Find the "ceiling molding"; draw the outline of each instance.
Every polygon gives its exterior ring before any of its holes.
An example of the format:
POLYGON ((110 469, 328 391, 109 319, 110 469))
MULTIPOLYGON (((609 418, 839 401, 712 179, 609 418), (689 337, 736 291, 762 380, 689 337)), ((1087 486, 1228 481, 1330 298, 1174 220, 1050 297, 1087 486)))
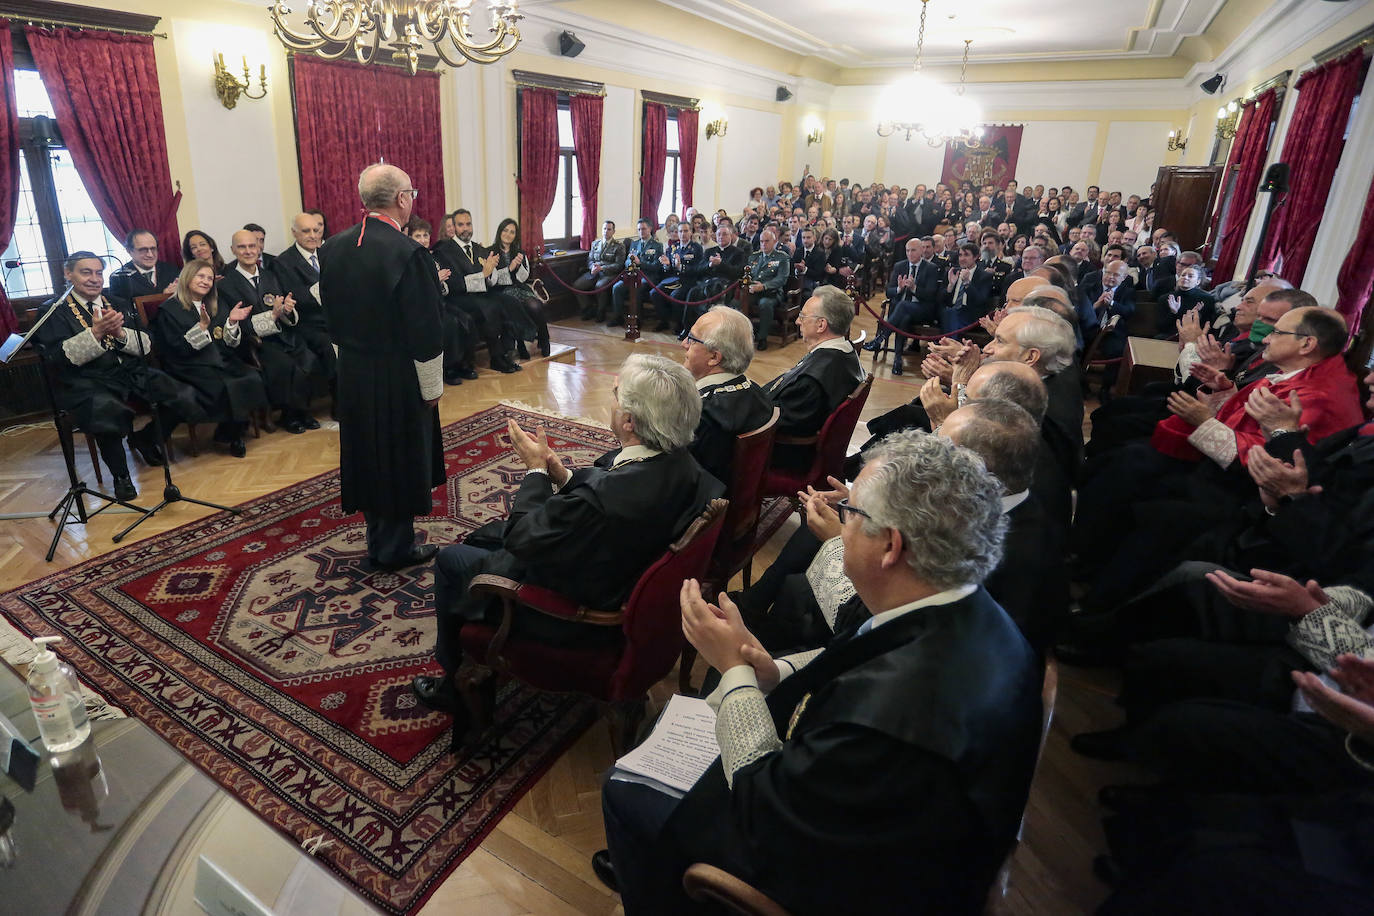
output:
MULTIPOLYGON (((1186 109, 1191 105, 1192 92, 1179 79, 1130 79, 1126 80, 1014 82, 982 83, 970 86, 969 93, 987 111, 1000 110, 1161 110, 1186 109)), ((840 111, 867 111, 871 108, 877 86, 836 86, 830 105, 840 111)))

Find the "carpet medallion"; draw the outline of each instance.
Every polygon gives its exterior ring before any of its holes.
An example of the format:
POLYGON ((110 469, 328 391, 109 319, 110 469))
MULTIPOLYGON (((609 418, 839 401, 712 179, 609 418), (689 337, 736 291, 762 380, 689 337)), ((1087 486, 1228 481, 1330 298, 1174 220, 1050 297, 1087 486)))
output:
MULTIPOLYGON (((26 634, 63 634, 63 654, 105 699, 143 721, 275 827, 300 842, 323 836, 317 856, 388 914, 412 913, 590 721, 596 709, 591 702, 508 684, 500 696, 497 728, 473 754, 456 759, 448 753, 447 719, 418 706, 408 686, 413 675, 434 672, 433 572, 427 565, 390 573, 367 569, 362 516, 341 514, 336 471, 249 502, 240 517, 216 514, 0 595, 0 612, 26 634)), ((433 515, 416 521, 429 543, 450 544, 481 524, 505 516, 523 470, 503 438, 507 419, 546 427, 552 447, 570 466, 585 466, 613 442, 607 430, 502 404, 450 425, 443 432, 449 483, 435 492, 433 515)))

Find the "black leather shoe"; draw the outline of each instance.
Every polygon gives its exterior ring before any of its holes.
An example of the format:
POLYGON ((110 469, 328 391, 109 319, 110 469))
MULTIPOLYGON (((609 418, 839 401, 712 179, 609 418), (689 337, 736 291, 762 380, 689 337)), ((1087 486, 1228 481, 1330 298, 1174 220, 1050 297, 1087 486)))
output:
POLYGON ((551 344, 549 339, 546 335, 545 337, 537 338, 536 343, 538 349, 541 357, 548 357, 551 352, 551 344))
POLYGON ((114 495, 116 499, 123 501, 131 501, 138 496, 138 492, 132 482, 130 477, 125 476, 123 477, 115 477, 113 480, 114 495))
POLYGON ((768 344, 766 338, 761 340, 755 340, 755 346, 756 350, 761 352, 767 350, 768 344))
POLYGON ((869 352, 876 352, 882 347, 884 342, 877 339, 871 341, 862 345, 862 350, 869 352))
POLYGON ((302 426, 308 430, 316 430, 321 428, 320 422, 311 415, 307 413, 302 413, 298 419, 302 426))
POLYGON ((411 685, 412 691, 420 703, 429 709, 455 715, 461 707, 461 700, 451 677, 447 676, 422 676, 414 677, 411 685))
POLYGON ((591 861, 593 870, 597 878, 608 888, 614 892, 619 893, 620 891, 613 864, 608 850, 604 849, 593 854, 591 861))
POLYGON ((465 367, 458 370, 457 374, 461 379, 474 380, 479 377, 478 372, 473 368, 469 367, 465 367))
POLYGON ((373 560, 374 565, 381 569, 391 571, 402 569, 432 560, 438 551, 438 546, 427 544, 413 547, 409 554, 396 561, 385 562, 373 560))
POLYGON ((286 420, 279 424, 280 428, 292 434, 302 434, 306 431, 306 427, 299 419, 294 418, 286 420))
POLYGON ((1094 732, 1085 732, 1073 736, 1070 741, 1071 749, 1083 756, 1106 761, 1118 761, 1126 758, 1122 743, 1127 733, 1127 729, 1122 727, 1094 732))
POLYGON ((165 462, 165 456, 158 444, 151 426, 147 426, 142 430, 132 433, 128 438, 129 444, 149 466, 162 466, 165 462))
POLYGON ((524 360, 530 359, 530 354, 524 341, 522 340, 517 343, 516 353, 519 359, 524 360))
POLYGON ((463 384, 463 378, 456 374, 449 374, 444 377, 444 382, 446 385, 455 386, 463 384))
POLYGON ((241 438, 237 438, 229 443, 229 454, 236 458, 243 458, 246 454, 246 447, 245 443, 241 438))
POLYGON ((893 365, 891 371, 892 375, 897 376, 901 376, 905 373, 902 365, 898 364, 899 365, 893 365))
POLYGON ((490 368, 496 371, 507 374, 512 374, 520 370, 517 366, 502 359, 496 359, 490 364, 490 368))

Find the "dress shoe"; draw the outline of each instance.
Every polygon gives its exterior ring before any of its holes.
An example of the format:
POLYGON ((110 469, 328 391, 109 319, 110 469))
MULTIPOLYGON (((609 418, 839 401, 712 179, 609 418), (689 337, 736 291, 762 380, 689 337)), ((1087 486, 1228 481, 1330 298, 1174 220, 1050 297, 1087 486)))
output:
POLYGON ((902 364, 894 364, 891 369, 892 375, 897 376, 901 376, 905 373, 902 364))
POLYGON ((299 415, 298 420, 305 429, 310 430, 316 430, 321 428, 321 425, 317 419, 308 413, 303 413, 299 415))
POLYGON ((593 854, 591 862, 593 870, 597 878, 608 888, 614 892, 619 893, 620 891, 613 864, 608 850, 604 849, 593 854))
POLYGON ((156 440, 152 427, 148 426, 142 430, 132 433, 128 438, 129 444, 149 466, 162 466, 165 462, 165 456, 156 440))
POLYGON ((755 347, 757 351, 766 351, 768 346, 767 339, 755 340, 755 347))
POLYGON ((478 372, 473 367, 465 367, 457 370, 456 375, 461 379, 470 380, 474 380, 479 377, 478 372))
POLYGON ((411 686, 412 691, 420 703, 429 709, 454 715, 463 707, 452 677, 446 675, 438 676, 427 676, 421 675, 413 678, 411 686))
POLYGON ((432 560, 438 551, 438 546, 426 544, 412 547, 409 553, 398 560, 385 562, 376 560, 372 561, 374 565, 383 570, 394 571, 412 566, 432 560))
POLYGON ((246 454, 246 446, 244 440, 240 438, 236 438, 229 443, 229 454, 236 458, 243 458, 246 454))
POLYGON ((463 384, 463 378, 456 374, 452 373, 444 376, 444 382, 446 385, 455 386, 463 384))
POLYGON ((862 345, 862 349, 867 352, 876 352, 884 345, 884 341, 875 338, 875 339, 862 345))
POLYGON ((280 428, 292 434, 303 434, 306 430, 305 426, 298 418, 293 418, 282 421, 279 425, 280 428))
POLYGON ((507 374, 512 374, 520 370, 517 366, 503 359, 499 358, 491 362, 490 367, 492 370, 507 374))
POLYGON ((1127 727, 1120 727, 1100 731, 1079 733, 1070 739, 1070 748, 1080 755, 1100 760, 1115 761, 1125 759, 1123 740, 1128 733, 1127 727))
POLYGON ((548 336, 545 336, 537 338, 536 343, 538 349, 541 357, 548 357, 551 352, 551 345, 548 336))
POLYGON ((123 501, 131 501, 139 495, 129 476, 122 477, 114 477, 113 482, 114 495, 116 499, 123 501))
POLYGON ((624 325, 624 319, 616 317, 608 321, 606 325, 608 327, 619 327, 624 325))
POLYGON ((531 358, 526 343, 522 340, 517 343, 516 353, 519 359, 524 360, 528 360, 531 358))

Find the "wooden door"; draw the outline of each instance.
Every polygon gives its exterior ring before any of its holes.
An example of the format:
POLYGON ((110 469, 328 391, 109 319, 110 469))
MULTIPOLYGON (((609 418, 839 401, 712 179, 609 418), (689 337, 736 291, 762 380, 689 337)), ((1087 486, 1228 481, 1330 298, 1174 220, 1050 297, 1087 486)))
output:
POLYGON ((1221 182, 1224 166, 1160 166, 1152 199, 1155 209, 1154 228, 1169 228, 1177 236, 1182 250, 1198 250, 1205 242, 1215 201, 1221 182))

